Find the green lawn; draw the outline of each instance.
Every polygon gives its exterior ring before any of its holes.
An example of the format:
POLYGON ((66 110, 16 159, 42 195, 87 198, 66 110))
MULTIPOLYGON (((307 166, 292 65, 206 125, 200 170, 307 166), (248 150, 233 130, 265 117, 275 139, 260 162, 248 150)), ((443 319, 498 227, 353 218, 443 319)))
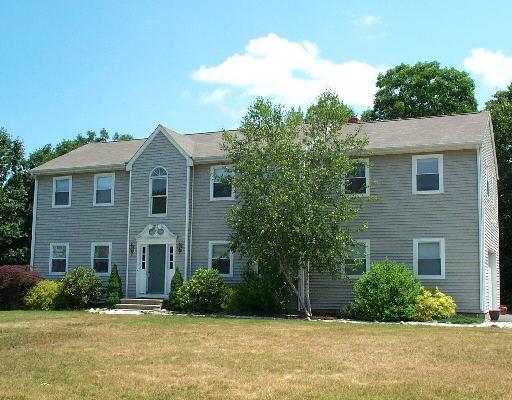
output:
POLYGON ((512 384, 509 376, 512 370, 512 330, 503 329, 422 327, 393 325, 362 325, 298 321, 260 320, 244 320, 192 317, 90 315, 85 312, 1 312, 0 317, 0 399, 141 399, 372 399, 376 398, 403 399, 469 399, 512 398, 512 384))

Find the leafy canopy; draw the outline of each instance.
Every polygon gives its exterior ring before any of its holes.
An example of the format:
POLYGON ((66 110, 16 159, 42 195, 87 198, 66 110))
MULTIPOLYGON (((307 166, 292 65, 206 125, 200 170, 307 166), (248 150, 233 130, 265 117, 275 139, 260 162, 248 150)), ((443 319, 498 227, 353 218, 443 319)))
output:
POLYGON ((275 268, 283 274, 298 295, 297 287, 294 283, 301 270, 307 266, 313 271, 325 272, 335 276, 341 276, 340 266, 350 253, 355 243, 346 222, 352 221, 357 215, 360 197, 346 195, 341 184, 344 178, 351 175, 358 161, 354 156, 362 154, 368 140, 359 137, 357 130, 349 134, 340 135, 340 131, 346 124, 352 113, 334 93, 326 92, 309 108, 305 117, 300 110, 286 110, 281 106, 260 98, 251 105, 242 121, 240 132, 225 132, 222 145, 233 165, 233 174, 230 179, 240 202, 229 213, 227 221, 232 233, 230 237, 233 249, 259 264, 275 268))
POLYGON ((466 72, 460 71, 454 68, 442 68, 437 60, 432 62, 419 62, 414 65, 401 64, 385 72, 378 75, 376 86, 378 90, 375 97, 373 109, 365 111, 361 118, 366 121, 375 120, 406 118, 472 112, 477 111, 477 104, 474 94, 475 84, 466 72))

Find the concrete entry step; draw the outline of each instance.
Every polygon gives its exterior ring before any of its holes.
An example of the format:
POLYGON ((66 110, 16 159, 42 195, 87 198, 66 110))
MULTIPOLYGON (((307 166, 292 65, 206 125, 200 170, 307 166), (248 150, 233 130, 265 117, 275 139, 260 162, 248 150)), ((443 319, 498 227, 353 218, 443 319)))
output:
POLYGON ((140 298, 123 298, 120 303, 125 304, 141 304, 150 305, 161 306, 164 300, 160 299, 140 298))
POLYGON ((122 299, 121 302, 115 305, 115 309, 136 310, 161 310, 163 302, 163 299, 147 299, 138 298, 134 299, 122 299))

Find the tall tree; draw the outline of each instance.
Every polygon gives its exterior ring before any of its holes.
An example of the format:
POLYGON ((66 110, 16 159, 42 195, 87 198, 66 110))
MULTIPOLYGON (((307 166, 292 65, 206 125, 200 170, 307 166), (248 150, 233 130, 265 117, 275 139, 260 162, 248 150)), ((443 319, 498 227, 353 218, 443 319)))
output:
POLYGON ((378 75, 377 84, 378 90, 375 97, 373 109, 365 111, 361 118, 366 121, 375 120, 404 118, 473 112, 477 110, 477 102, 474 95, 474 83, 467 73, 453 68, 442 68, 437 60, 432 62, 419 62, 414 65, 401 64, 378 75))
POLYGON ((498 188, 499 221, 500 229, 500 257, 502 297, 502 302, 507 303, 512 305, 512 82, 506 90, 497 91, 493 96, 486 104, 486 109, 491 112, 493 126, 495 138, 495 144, 499 175, 498 188))
POLYGON ((28 194, 27 189, 28 176, 25 162, 23 145, 20 140, 12 138, 4 128, 0 128, 0 265, 9 264, 17 264, 26 263, 29 253, 29 248, 28 233, 25 228, 26 206, 28 194))
POLYGON ((327 92, 321 95, 316 103, 309 108, 306 117, 298 110, 286 111, 282 106, 274 105, 269 100, 259 99, 250 107, 241 124, 240 133, 226 132, 223 137, 223 147, 233 165, 233 173, 230 179, 239 200, 228 216, 227 221, 232 232, 230 238, 233 248, 257 264, 280 272, 296 295, 307 316, 311 316, 311 306, 309 298, 309 279, 312 272, 326 273, 338 278, 342 276, 341 267, 353 250, 355 243, 347 224, 357 216, 361 197, 346 194, 341 184, 344 178, 352 175, 358 160, 353 156, 362 153, 367 141, 355 133, 340 135, 341 130, 352 114, 335 94, 327 92), (296 281, 301 274, 304 279, 305 292, 304 297, 296 281))

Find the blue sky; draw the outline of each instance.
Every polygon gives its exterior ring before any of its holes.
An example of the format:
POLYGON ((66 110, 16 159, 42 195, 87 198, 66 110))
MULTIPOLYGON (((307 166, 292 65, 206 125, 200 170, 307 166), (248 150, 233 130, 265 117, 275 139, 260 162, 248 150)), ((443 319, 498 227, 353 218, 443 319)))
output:
POLYGON ((493 92, 512 81, 512 29, 510 25, 512 2, 508 1, 430 1, 426 2, 404 1, 208 1, 16 1, 0 0, 0 122, 11 134, 25 140, 27 151, 90 130, 106 129, 145 138, 160 123, 182 133, 217 130, 236 127, 244 110, 256 95, 263 95, 285 104, 307 106, 323 88, 329 87, 337 91, 345 101, 359 111, 370 106, 377 73, 400 63, 437 60, 444 65, 468 71, 475 80, 480 109, 493 92))

